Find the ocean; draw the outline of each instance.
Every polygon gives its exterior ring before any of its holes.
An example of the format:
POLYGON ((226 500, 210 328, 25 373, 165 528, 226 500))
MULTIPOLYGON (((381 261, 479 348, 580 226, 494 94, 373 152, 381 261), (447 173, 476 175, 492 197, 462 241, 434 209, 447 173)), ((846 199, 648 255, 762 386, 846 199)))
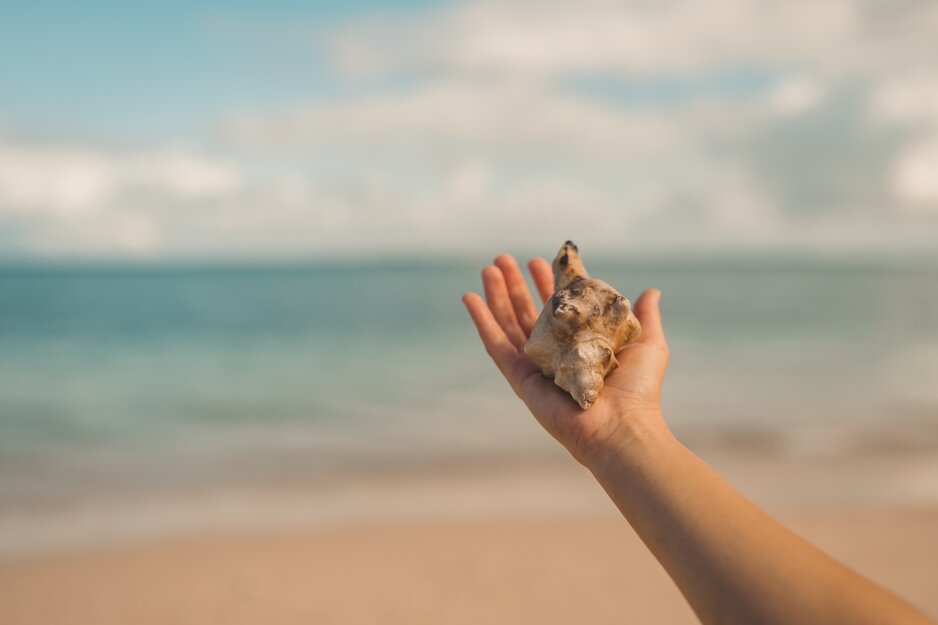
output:
MULTIPOLYGON (((62 502, 107 499, 234 485, 325 481, 341 475, 420 470, 425 467, 540 457, 558 453, 489 363, 459 298, 464 292, 481 289, 477 263, 442 260, 293 265, 161 266, 10 266, 0 270, 0 512, 54 506, 62 502)), ((615 285, 633 301, 644 287, 663 290, 662 308, 673 357, 663 397, 666 417, 679 436, 702 443, 794 454, 861 453, 867 448, 938 446, 938 265, 855 261, 673 258, 656 260, 612 259, 591 262, 591 273, 615 285)))

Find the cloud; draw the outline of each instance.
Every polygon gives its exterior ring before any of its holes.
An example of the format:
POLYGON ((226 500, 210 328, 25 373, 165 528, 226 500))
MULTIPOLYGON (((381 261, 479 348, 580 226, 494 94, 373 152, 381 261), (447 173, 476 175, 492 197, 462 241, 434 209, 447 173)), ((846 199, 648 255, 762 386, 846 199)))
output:
MULTIPOLYGON (((926 248, 938 235, 938 155, 938 58, 934 54, 933 33, 938 30, 938 5, 928 2, 715 0, 705 4, 681 0, 654 3, 611 0, 481 0, 380 17, 357 16, 315 32, 314 53, 332 63, 321 71, 337 84, 318 85, 312 71, 295 78, 320 95, 285 107, 218 112, 219 124, 180 148, 157 145, 122 151, 89 144, 0 140, 0 225, 16 233, 21 249, 46 252, 112 250, 168 256, 231 255, 245 256, 464 253, 543 249, 547 242, 573 237, 598 251, 778 249, 853 250, 926 248)), ((291 42, 304 29, 289 24, 291 42)))
POLYGON ((782 117, 802 114, 817 107, 824 94, 824 88, 820 81, 814 78, 802 76, 795 76, 776 85, 769 94, 771 111, 777 115, 782 117))
POLYGON ((243 144, 259 146, 364 146, 368 149, 390 145, 402 145, 433 150, 443 147, 470 149, 570 151, 596 157, 639 151, 652 154, 671 147, 680 140, 676 128, 664 114, 649 111, 626 114, 613 106, 572 93, 547 91, 537 86, 499 82, 494 84, 468 81, 439 82, 390 94, 375 95, 352 101, 327 102, 303 107, 273 115, 242 116, 228 123, 226 130, 229 137, 243 144))
POLYGON ((920 69, 889 76, 876 84, 872 91, 871 106, 875 118, 881 123, 907 125, 927 124, 938 128, 938 77, 935 70, 938 69, 938 62, 930 70, 920 69))
POLYGON ((193 205, 232 197, 242 185, 241 174, 231 164, 178 148, 130 151, 109 150, 86 145, 34 142, 13 142, 0 140, 0 223, 7 221, 28 225, 28 238, 39 251, 96 253, 121 252, 143 254, 156 251, 160 238, 160 210, 153 211, 154 207, 193 205))
POLYGON ((913 145, 902 152, 896 161, 893 173, 893 183, 896 193, 911 206, 918 210, 938 211, 938 135, 932 138, 913 145))
POLYGON ((171 199, 186 201, 222 196, 236 190, 241 182, 239 174, 233 167, 220 161, 177 149, 123 153, 85 146, 36 143, 0 143, 0 211, 44 211, 65 217, 82 215, 107 209, 115 203, 145 193, 167 194, 171 199))
POLYGON ((453 168, 448 177, 448 185, 453 202, 459 202, 476 201, 484 197, 489 189, 493 175, 492 169, 488 163, 481 159, 476 158, 463 161, 453 168))
POLYGON ((421 17, 366 21, 351 26, 332 37, 335 65, 354 76, 420 71, 455 74, 524 76, 528 79, 544 79, 583 72, 623 75, 697 72, 735 62, 789 66, 808 59, 835 58, 844 42, 859 44, 858 4, 844 0, 782 3, 756 0, 721 0, 704 4, 687 0, 660 2, 624 2, 617 0, 590 0, 574 3, 553 0, 489 1, 456 3, 421 17))
POLYGON ((118 175, 121 185, 129 188, 144 189, 165 193, 180 201, 194 201, 224 197, 237 192, 243 183, 242 177, 237 167, 216 158, 210 158, 186 150, 169 149, 142 153, 123 158, 118 170, 118 175))

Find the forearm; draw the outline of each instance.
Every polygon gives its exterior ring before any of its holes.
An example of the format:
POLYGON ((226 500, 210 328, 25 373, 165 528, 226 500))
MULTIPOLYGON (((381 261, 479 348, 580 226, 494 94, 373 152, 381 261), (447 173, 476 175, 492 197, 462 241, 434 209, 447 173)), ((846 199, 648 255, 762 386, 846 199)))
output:
POLYGON ((930 623, 927 619, 898 598, 837 563, 757 508, 672 436, 660 416, 643 416, 638 424, 623 428, 620 435, 591 451, 585 462, 637 533, 668 572, 704 624, 723 623, 930 623))

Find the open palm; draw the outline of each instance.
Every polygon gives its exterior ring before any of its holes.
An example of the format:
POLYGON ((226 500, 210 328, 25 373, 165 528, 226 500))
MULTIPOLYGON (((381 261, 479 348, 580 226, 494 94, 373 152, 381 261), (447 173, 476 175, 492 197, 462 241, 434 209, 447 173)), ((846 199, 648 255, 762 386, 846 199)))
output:
MULTIPOLYGON (((645 291, 635 303, 634 311, 642 326, 642 335, 638 341, 627 346, 616 354, 620 366, 606 378, 604 388, 595 404, 583 411, 570 396, 542 374, 536 363, 524 354, 523 347, 533 329, 538 313, 522 273, 512 255, 500 255, 492 266, 487 266, 482 273, 486 300, 474 293, 465 294, 463 300, 476 326, 487 351, 516 394, 521 398, 542 426, 580 460, 599 444, 632 429, 634 420, 660 414, 659 400, 662 383, 668 360, 668 349, 662 328, 659 307, 660 292, 653 289, 645 291)), ((543 258, 534 258, 528 266, 543 303, 553 294, 553 277, 550 265, 543 258)))

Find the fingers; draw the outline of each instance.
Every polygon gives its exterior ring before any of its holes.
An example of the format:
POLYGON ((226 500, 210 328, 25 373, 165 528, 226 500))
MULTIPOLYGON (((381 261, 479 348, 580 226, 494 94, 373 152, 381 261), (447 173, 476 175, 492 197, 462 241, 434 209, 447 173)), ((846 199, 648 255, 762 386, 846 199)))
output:
POLYGON ((474 293, 470 293, 463 296, 463 301, 476 327, 487 352, 492 358, 502 373, 513 387, 517 386, 519 371, 522 357, 492 313, 489 307, 480 296, 474 293))
POLYGON ((525 336, 529 337, 537 319, 537 312, 525 279, 514 258, 506 254, 502 254, 495 259, 495 264, 502 272, 509 296, 518 322, 525 336))
POLYGON ((659 344, 666 347, 666 341, 663 329, 659 305, 661 293, 656 289, 647 289, 636 302, 633 310, 639 320, 642 328, 640 341, 659 344))
POLYGON ((549 379, 543 376, 535 363, 520 354, 510 341, 486 304, 478 294, 470 293, 463 296, 463 301, 475 325, 487 351, 514 391, 529 407, 539 419, 552 411, 560 410, 564 415, 576 413, 576 405, 569 400, 569 396, 563 392, 549 379))
POLYGON ((501 269, 495 266, 488 266, 482 271, 482 276, 488 308, 511 342, 518 350, 522 350, 528 336, 522 330, 520 326, 510 299, 505 279, 501 269))
POLYGON ((551 296, 554 290, 554 282, 552 269, 550 264, 545 259, 537 257, 532 260, 527 264, 539 292, 542 302, 546 302, 551 296))

